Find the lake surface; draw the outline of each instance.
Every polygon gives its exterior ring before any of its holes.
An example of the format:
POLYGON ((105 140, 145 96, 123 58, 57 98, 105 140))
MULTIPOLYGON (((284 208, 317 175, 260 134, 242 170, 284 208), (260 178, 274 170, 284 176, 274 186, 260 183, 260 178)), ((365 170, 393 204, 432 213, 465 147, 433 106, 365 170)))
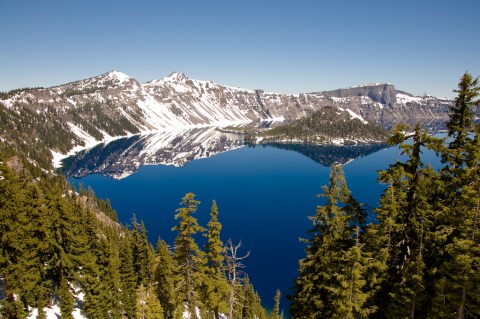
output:
MULTIPOLYGON (((176 223, 174 216, 182 197, 192 191, 201 202, 196 216, 202 226, 206 227, 212 200, 217 200, 222 226, 222 238, 225 243, 230 237, 234 243, 242 240, 244 252, 250 251, 251 255, 245 261, 246 271, 267 308, 272 308, 275 291, 280 288, 282 295, 282 306, 287 314, 288 306, 285 297, 289 293, 297 273, 299 259, 304 257, 305 246, 298 241, 312 226, 307 217, 315 214, 315 209, 321 202, 317 195, 328 181, 329 167, 325 166, 332 162, 347 162, 354 156, 360 156, 344 166, 347 183, 354 197, 359 201, 373 207, 377 205, 385 186, 377 183, 377 171, 386 167, 400 158, 398 149, 377 147, 363 149, 330 147, 277 146, 240 147, 235 138, 233 150, 226 148, 219 150, 220 154, 210 153, 207 157, 194 160, 194 155, 186 156, 192 160, 184 163, 179 167, 163 165, 137 165, 135 170, 126 173, 117 166, 115 178, 98 174, 90 174, 84 170, 80 178, 69 178, 73 182, 91 186, 99 198, 109 198, 122 223, 129 223, 133 214, 145 222, 149 239, 154 245, 159 236, 172 245, 176 234, 170 230, 176 223)), ((99 162, 105 158, 110 158, 109 163, 120 163, 122 154, 126 154, 125 148, 112 157, 102 153, 101 149, 109 148, 110 153, 114 147, 105 145, 95 151, 92 160, 88 160, 88 152, 79 156, 82 162, 99 162)), ((69 161, 71 167, 81 168, 79 162, 69 161)), ((132 142, 122 141, 120 145, 132 148, 132 142)), ((427 153, 428 160, 435 161, 433 153, 427 153)), ((67 170, 71 176, 75 176, 75 170, 67 170)), ((93 171, 103 173, 97 166, 93 171)), ((223 138, 222 145, 226 145, 227 138, 223 138)), ((200 244, 204 243, 204 238, 198 238, 200 244)), ((100 167, 108 167, 104 162, 100 167)))

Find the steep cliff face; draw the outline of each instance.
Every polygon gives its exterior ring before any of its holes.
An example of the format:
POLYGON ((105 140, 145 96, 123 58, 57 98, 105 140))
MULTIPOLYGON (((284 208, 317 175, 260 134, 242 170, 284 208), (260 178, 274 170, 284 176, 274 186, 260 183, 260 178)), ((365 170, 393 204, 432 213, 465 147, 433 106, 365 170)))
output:
POLYGON ((372 83, 348 88, 322 92, 326 96, 339 98, 362 97, 366 97, 370 98, 373 102, 377 102, 382 104, 387 107, 393 107, 396 103, 396 96, 398 92, 392 84, 372 83))

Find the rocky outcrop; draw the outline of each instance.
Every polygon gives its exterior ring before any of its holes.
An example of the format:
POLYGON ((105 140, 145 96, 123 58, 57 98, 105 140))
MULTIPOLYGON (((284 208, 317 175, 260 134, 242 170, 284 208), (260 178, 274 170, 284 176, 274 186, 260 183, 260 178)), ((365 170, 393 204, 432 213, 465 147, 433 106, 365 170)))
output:
POLYGON ((393 107, 396 103, 396 96, 398 92, 392 84, 376 83, 372 83, 348 88, 322 92, 325 95, 331 97, 343 98, 360 97, 366 97, 370 98, 373 102, 377 102, 382 104, 387 107, 393 107))

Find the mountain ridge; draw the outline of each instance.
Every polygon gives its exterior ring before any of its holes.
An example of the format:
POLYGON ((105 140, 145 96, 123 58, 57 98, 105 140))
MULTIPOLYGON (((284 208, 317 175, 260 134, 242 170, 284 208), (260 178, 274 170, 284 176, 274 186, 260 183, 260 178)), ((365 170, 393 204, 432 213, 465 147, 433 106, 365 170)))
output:
POLYGON ((46 146, 51 151, 64 154, 73 149, 121 136, 172 129, 184 129, 196 127, 242 125, 248 123, 266 121, 289 121, 301 118, 325 107, 335 107, 349 111, 369 122, 380 124, 388 128, 399 122, 445 121, 452 101, 429 97, 415 97, 408 93, 398 90, 391 84, 382 83, 314 93, 286 94, 266 92, 260 89, 252 90, 218 84, 211 81, 193 80, 183 73, 175 72, 163 78, 142 83, 122 72, 111 70, 101 75, 47 88, 15 90, 0 96, 0 117, 13 128, 17 125, 24 125, 31 130, 20 136, 5 129, 0 132, 0 138, 11 147, 17 147, 10 142, 13 134, 19 143, 32 143, 31 139, 40 139, 52 135, 46 146))

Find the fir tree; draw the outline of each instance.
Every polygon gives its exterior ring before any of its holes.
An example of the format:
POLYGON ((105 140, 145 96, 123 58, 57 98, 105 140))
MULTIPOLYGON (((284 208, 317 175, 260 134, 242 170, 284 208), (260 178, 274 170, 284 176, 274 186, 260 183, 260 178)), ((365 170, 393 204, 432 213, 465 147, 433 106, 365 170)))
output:
POLYGON ((207 232, 208 241, 206 248, 207 266, 205 270, 206 274, 206 278, 204 290, 205 298, 204 303, 208 310, 212 311, 215 319, 219 319, 219 313, 221 312, 225 313, 227 309, 226 299, 229 291, 229 287, 223 271, 224 265, 223 243, 220 237, 220 233, 222 226, 218 219, 218 208, 215 200, 212 204, 210 216, 211 216, 208 226, 208 234, 207 232))
POLYGON ((239 317, 242 318, 251 318, 266 319, 267 317, 265 309, 262 307, 260 298, 254 288, 250 281, 248 276, 245 276, 243 283, 243 297, 242 310, 239 317))
POLYGON ((444 192, 440 201, 441 221, 437 228, 437 236, 443 240, 442 244, 444 248, 442 252, 441 262, 436 273, 437 279, 432 309, 432 317, 449 317, 461 319, 480 315, 480 297, 479 293, 480 273, 478 265, 480 264, 480 238, 478 231, 480 216, 480 169, 480 144, 479 140, 480 130, 480 125, 473 122, 473 106, 479 104, 480 88, 478 84, 478 78, 474 79, 469 73, 465 73, 460 80, 454 105, 451 109, 450 119, 447 123, 448 135, 451 140, 442 152, 442 159, 446 166, 441 170, 444 192))
POLYGON ((281 294, 280 290, 277 290, 274 299, 274 305, 271 318, 274 319, 281 319, 283 316, 280 315, 280 300, 281 294))
POLYGON ((133 226, 132 235, 132 242, 133 264, 135 273, 137 280, 137 288, 141 283, 148 284, 152 281, 153 275, 153 249, 149 243, 147 237, 147 232, 143 221, 139 224, 134 214, 132 221, 133 226))
POLYGON ((70 289, 68 282, 64 279, 60 282, 58 289, 58 294, 60 298, 60 307, 62 318, 69 319, 73 319, 73 315, 72 314, 74 306, 74 301, 75 301, 71 292, 70 289))
POLYGON ((131 244, 132 238, 129 231, 127 232, 125 238, 122 238, 120 242, 119 252, 120 266, 119 270, 121 283, 121 294, 120 299, 123 305, 124 315, 128 318, 135 318, 136 312, 136 301, 135 296, 137 280, 134 270, 133 262, 132 243, 131 244))
POLYGON ((379 309, 378 316, 394 318, 403 317, 413 318, 425 316, 428 311, 431 286, 429 270, 433 267, 434 258, 432 254, 435 244, 432 234, 435 218, 435 211, 433 207, 438 191, 438 174, 430 167, 424 165, 421 159, 422 148, 438 149, 443 142, 438 139, 429 136, 417 125, 412 134, 406 134, 406 127, 400 125, 396 127, 389 141, 393 145, 398 145, 402 152, 408 159, 404 162, 398 162, 391 165, 387 170, 380 172, 380 180, 389 185, 382 197, 379 206, 376 210, 379 224, 369 227, 371 251, 377 253, 377 264, 383 262, 386 266, 376 268, 385 271, 379 276, 384 278, 376 293, 375 302, 379 309), (412 143, 407 142, 411 137, 412 143))
POLYGON ((196 310, 199 305, 199 289, 204 281, 203 267, 205 263, 203 253, 199 248, 195 241, 194 236, 198 233, 204 232, 204 228, 199 225, 197 219, 192 215, 195 213, 200 202, 196 200, 194 193, 187 193, 181 203, 181 208, 177 209, 177 213, 174 218, 179 220, 179 224, 172 229, 177 232, 177 236, 175 240, 174 260, 176 264, 174 275, 176 279, 176 286, 186 305, 190 314, 193 318, 198 319, 196 310))
POLYGON ((163 319, 163 310, 152 286, 146 288, 142 283, 137 289, 137 310, 136 319, 163 319))
POLYGON ((306 251, 306 257, 300 261, 300 275, 297 279, 290 312, 294 318, 317 318, 326 317, 365 318, 369 310, 363 308, 368 295, 363 288, 365 284, 364 273, 367 262, 367 258, 360 245, 356 245, 356 240, 354 236, 365 218, 365 212, 360 205, 352 197, 346 185, 341 165, 334 165, 331 170, 329 182, 329 186, 324 186, 322 196, 326 198, 326 205, 317 207, 317 212, 311 219, 314 227, 310 232, 313 238, 305 240, 308 245, 306 251), (357 253, 345 253, 354 248, 357 253))
POLYGON ((163 310, 163 315, 165 319, 173 319, 177 317, 176 314, 181 312, 181 303, 179 303, 179 299, 175 289, 175 283, 173 275, 174 273, 174 263, 171 252, 167 244, 159 238, 157 242, 157 246, 156 253, 157 263, 154 274, 154 279, 157 284, 156 289, 156 293, 163 310))

